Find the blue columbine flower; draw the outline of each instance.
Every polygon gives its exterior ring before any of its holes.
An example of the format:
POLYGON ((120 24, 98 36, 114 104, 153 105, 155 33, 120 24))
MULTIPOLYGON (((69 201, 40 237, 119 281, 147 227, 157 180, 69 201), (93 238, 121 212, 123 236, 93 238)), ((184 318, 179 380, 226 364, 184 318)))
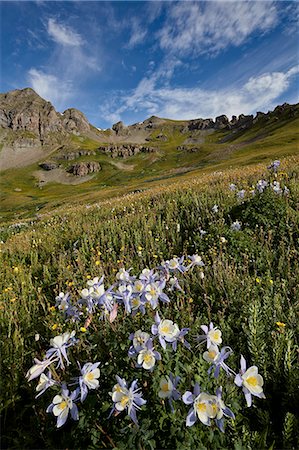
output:
POLYGON ((58 355, 54 354, 49 358, 45 359, 41 361, 36 358, 34 358, 34 360, 35 364, 27 371, 26 377, 28 381, 30 381, 36 378, 42 374, 46 369, 48 367, 59 360, 58 355))
POLYGON ((241 368, 239 374, 236 375, 234 381, 237 386, 242 387, 248 407, 250 407, 252 403, 252 395, 261 398, 265 398, 263 391, 263 380, 262 376, 258 373, 258 369, 256 366, 252 366, 246 370, 246 361, 242 354, 241 356, 240 363, 241 368))
POLYGON ((117 414, 121 412, 126 409, 130 417, 137 426, 138 424, 136 415, 136 411, 141 409, 141 407, 147 402, 142 397, 142 393, 140 392, 140 388, 137 388, 137 380, 133 381, 129 389, 125 380, 120 378, 121 377, 116 376, 117 383, 110 394, 114 403, 114 405, 111 411, 110 415, 113 413, 117 414))
POLYGON ((180 377, 176 376, 176 377, 171 373, 170 372, 169 376, 163 377, 161 378, 160 383, 159 385, 160 389, 158 393, 159 398, 163 399, 167 399, 168 401, 172 412, 174 412, 173 404, 173 400, 177 400, 181 398, 181 393, 177 390, 177 386, 180 380, 180 377))
POLYGON ((81 400, 81 402, 83 402, 88 394, 88 390, 91 389, 97 389, 99 386, 99 382, 98 378, 100 377, 100 371, 98 367, 100 365, 100 361, 96 363, 87 363, 81 368, 79 362, 78 364, 80 368, 81 372, 81 376, 79 378, 79 383, 81 395, 80 394, 81 400))
POLYGON ((148 370, 152 371, 154 367, 157 360, 161 360, 161 356, 160 353, 154 350, 153 343, 152 339, 148 339, 144 347, 139 352, 137 358, 137 362, 136 367, 139 368, 141 367, 147 370, 148 370))
POLYGON ((214 326, 212 322, 210 322, 209 326, 203 325, 200 328, 204 331, 204 335, 198 335, 194 338, 198 343, 199 347, 202 343, 207 342, 207 348, 208 348, 212 345, 210 344, 220 345, 222 342, 222 335, 221 330, 214 326))
POLYGON ((79 419, 78 409, 75 403, 78 400, 79 390, 78 388, 69 395, 69 391, 64 383, 60 394, 54 397, 52 402, 49 406, 46 411, 48 413, 53 413, 56 418, 57 416, 57 423, 56 425, 58 429, 65 423, 70 412, 72 417, 74 421, 79 419))
POLYGON ((57 336, 50 340, 50 345, 53 345, 46 353, 46 358, 55 357, 58 359, 58 363, 57 367, 65 368, 64 363, 64 359, 69 366, 70 362, 67 355, 67 349, 78 341, 74 338, 75 334, 75 331, 71 332, 66 332, 61 335, 57 336))
POLYGON ((166 344, 169 343, 172 345, 173 350, 177 350, 177 342, 180 341, 186 346, 186 348, 190 349, 190 344, 185 340, 185 336, 188 332, 190 328, 184 328, 180 330, 177 324, 170 320, 166 319, 161 320, 160 316, 156 311, 155 320, 155 324, 152 325, 151 330, 153 335, 158 336, 160 343, 164 350, 166 349, 166 344))
POLYGON ((163 288, 164 289, 166 284, 166 280, 162 280, 160 281, 156 281, 148 284, 145 289, 144 293, 142 297, 145 301, 148 301, 153 309, 156 309, 158 305, 158 301, 160 300, 163 302, 169 303, 170 301, 169 297, 163 292, 163 288))
POLYGON ((133 345, 129 348, 128 355, 130 357, 132 357, 138 354, 141 350, 146 348, 146 344, 147 342, 150 338, 150 334, 141 330, 137 330, 135 333, 131 333, 129 337, 130 340, 133 341, 133 345))
POLYGON ((240 231, 241 229, 241 224, 237 219, 236 221, 232 223, 230 228, 231 228, 232 231, 240 231))
POLYGON ((276 160, 272 162, 268 167, 268 169, 274 171, 272 172, 277 172, 277 168, 278 169, 280 165, 280 161, 278 160, 276 160))
POLYGON ((235 375, 235 372, 227 366, 227 365, 224 361, 232 354, 232 350, 230 347, 226 346, 222 348, 220 352, 218 351, 214 348, 218 346, 213 346, 211 345, 208 350, 208 351, 204 353, 204 358, 212 364, 208 371, 208 375, 209 374, 214 370, 214 378, 218 378, 220 371, 221 367, 229 376, 231 375, 235 375), (205 354, 209 354, 210 358, 210 359, 207 358, 209 357, 205 354))
POLYGON ((41 374, 40 377, 36 390, 38 393, 35 398, 37 398, 43 394, 48 388, 54 385, 58 385, 59 383, 52 379, 52 374, 49 370, 46 376, 45 372, 41 374))

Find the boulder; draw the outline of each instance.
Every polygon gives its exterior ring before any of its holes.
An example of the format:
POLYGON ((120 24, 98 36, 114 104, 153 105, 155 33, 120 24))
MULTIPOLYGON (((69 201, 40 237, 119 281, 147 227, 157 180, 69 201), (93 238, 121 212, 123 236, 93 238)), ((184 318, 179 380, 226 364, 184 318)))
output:
POLYGON ((215 127, 216 129, 220 129, 229 128, 229 120, 227 116, 225 115, 221 115, 217 117, 216 116, 215 123, 215 127))
POLYGON ((42 162, 44 163, 40 163, 39 166, 43 169, 49 171, 57 168, 58 167, 56 163, 52 162, 42 162))
POLYGON ((91 173, 99 172, 102 168, 100 164, 97 162, 81 162, 79 163, 74 164, 67 170, 71 173, 77 176, 85 176, 91 173))

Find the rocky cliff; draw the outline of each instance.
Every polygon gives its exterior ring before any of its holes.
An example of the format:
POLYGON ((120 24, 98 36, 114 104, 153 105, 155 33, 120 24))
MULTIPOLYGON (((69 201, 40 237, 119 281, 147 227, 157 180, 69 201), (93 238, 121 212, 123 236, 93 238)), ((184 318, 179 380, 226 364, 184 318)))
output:
POLYGON ((51 103, 41 98, 35 91, 30 88, 12 91, 5 94, 0 94, 0 128, 8 129, 14 131, 20 131, 27 132, 29 138, 40 141, 41 145, 49 141, 58 140, 68 134, 78 134, 90 131, 90 125, 83 113, 73 108, 67 110, 61 114, 57 112, 51 103))

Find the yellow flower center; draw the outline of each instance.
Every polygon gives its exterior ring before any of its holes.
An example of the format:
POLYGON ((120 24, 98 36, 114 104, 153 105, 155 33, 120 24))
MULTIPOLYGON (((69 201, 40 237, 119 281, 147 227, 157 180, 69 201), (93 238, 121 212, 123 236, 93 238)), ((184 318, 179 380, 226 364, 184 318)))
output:
POLYGON ((153 296, 157 295, 156 294, 156 291, 153 287, 150 291, 150 295, 153 296))
POLYGON ((248 377, 246 381, 249 385, 253 386, 257 386, 258 384, 257 378, 253 376, 249 377, 248 377))
POLYGON ((147 354, 144 355, 144 362, 146 363, 150 363, 150 362, 152 358, 152 356, 151 355, 147 353, 147 354))
POLYGON ((168 390, 168 383, 164 383, 163 385, 162 383, 161 390, 164 392, 168 392, 169 388, 168 390))
POLYGON ((198 403, 196 406, 197 411, 201 412, 205 412, 207 408, 206 404, 204 403, 198 403))
POLYGON ((86 379, 89 381, 92 381, 94 378, 94 374, 91 372, 86 375, 86 379))
POLYGON ((123 407, 125 407, 127 404, 129 400, 129 397, 127 396, 123 396, 120 402, 123 407))
POLYGON ((162 326, 160 330, 162 334, 163 333, 166 334, 170 332, 170 328, 169 325, 165 325, 163 326, 162 326))
POLYGON ((59 405, 59 407, 58 405, 59 409, 64 410, 67 406, 67 402, 66 401, 62 401, 59 405))
POLYGON ((209 350, 208 354, 210 359, 214 359, 216 355, 216 351, 212 350, 209 350))

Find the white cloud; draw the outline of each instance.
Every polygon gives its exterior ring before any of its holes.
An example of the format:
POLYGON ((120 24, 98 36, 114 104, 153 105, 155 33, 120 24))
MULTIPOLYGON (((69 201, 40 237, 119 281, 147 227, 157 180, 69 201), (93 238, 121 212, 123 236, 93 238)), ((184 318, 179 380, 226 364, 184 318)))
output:
POLYGON ((108 121, 112 111, 115 119, 120 120, 123 114, 131 111, 150 115, 154 114, 159 116, 174 119, 192 119, 200 117, 204 118, 211 117, 215 118, 217 115, 224 114, 228 116, 254 113, 258 110, 272 109, 275 105, 275 100, 289 88, 293 76, 299 73, 299 67, 297 66, 285 72, 278 72, 266 73, 256 77, 252 77, 240 87, 221 89, 181 88, 171 88, 167 86, 158 86, 158 81, 156 77, 142 79, 134 91, 128 94, 118 95, 104 105, 101 109, 103 115, 108 121))
POLYGON ((145 26, 141 26, 143 25, 136 19, 138 18, 133 18, 131 21, 130 25, 131 29, 131 35, 129 40, 127 44, 126 43, 126 48, 131 49, 140 44, 143 42, 147 34, 147 30, 145 26))
POLYGON ((56 105, 57 108, 63 107, 64 109, 65 103, 72 95, 72 83, 69 81, 63 81, 59 80, 56 76, 31 68, 28 73, 28 80, 32 88, 43 98, 47 100, 56 105))
POLYGON ((51 38, 57 43, 64 46, 77 47, 82 45, 83 41, 80 35, 69 27, 61 23, 58 23, 54 18, 49 18, 47 25, 47 31, 51 38))
POLYGON ((245 42, 253 32, 257 32, 261 33, 265 32, 275 25, 277 21, 277 12, 275 2, 269 1, 239 1, 235 2, 219 1, 213 1, 209 2, 180 2, 167 9, 168 13, 164 27, 158 32, 158 36, 161 48, 166 51, 175 54, 186 56, 192 54, 209 53, 214 54, 230 45, 234 46, 238 46, 245 42))

